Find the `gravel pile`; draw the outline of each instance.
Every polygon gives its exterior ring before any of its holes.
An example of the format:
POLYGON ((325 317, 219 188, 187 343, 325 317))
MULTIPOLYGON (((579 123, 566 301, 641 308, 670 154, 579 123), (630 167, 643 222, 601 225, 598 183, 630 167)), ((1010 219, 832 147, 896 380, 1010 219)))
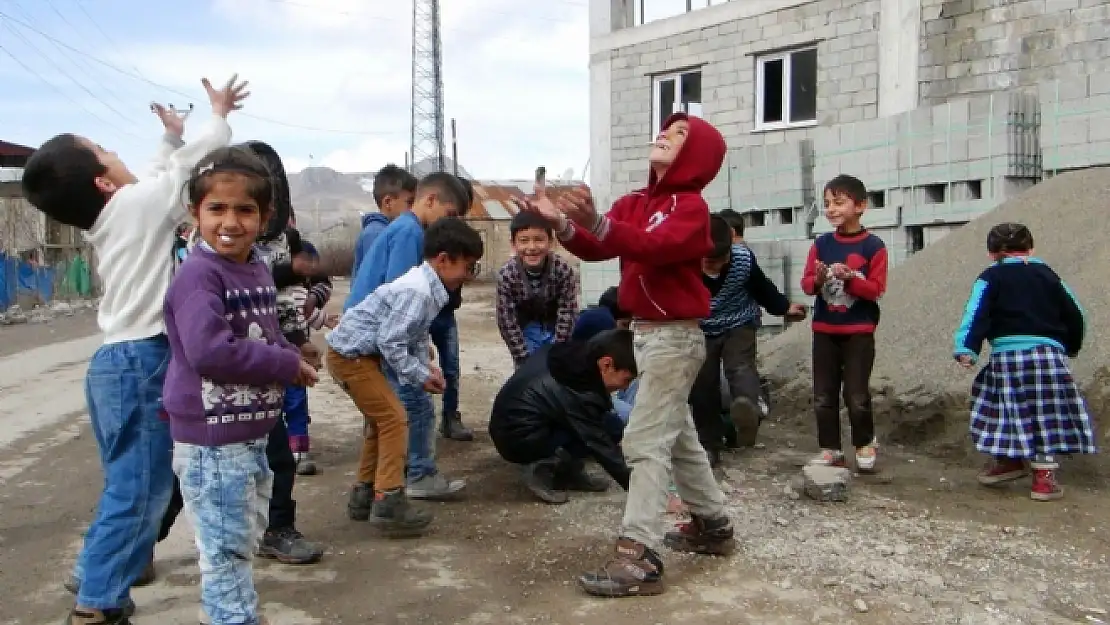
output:
MULTIPOLYGON (((1015 221, 1029 225, 1035 238, 1037 255, 1045 259, 1075 291, 1087 314, 1088 326, 1084 349, 1072 365, 1096 417, 1110 396, 1110 344, 1105 340, 1110 320, 1110 247, 1106 240, 1110 186, 1110 169, 1091 169, 1057 176, 1038 185, 918 253, 890 272, 888 290, 881 302, 882 318, 877 336, 877 358, 871 385, 878 391, 878 409, 886 412, 892 427, 907 426, 906 439, 928 439, 943 435, 939 430, 960 430, 936 421, 966 423, 966 405, 972 374, 957 366, 951 357, 953 335, 973 281, 988 262, 985 244, 987 231, 998 222, 1015 221)), ((811 332, 808 324, 800 324, 761 345, 763 373, 785 385, 778 394, 787 404, 809 401, 811 332)))

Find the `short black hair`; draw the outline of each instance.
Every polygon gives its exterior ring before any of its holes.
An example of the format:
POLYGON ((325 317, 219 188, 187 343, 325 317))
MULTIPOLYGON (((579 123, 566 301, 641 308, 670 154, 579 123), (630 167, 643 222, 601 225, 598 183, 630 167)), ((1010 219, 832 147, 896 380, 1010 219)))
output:
POLYGON ((1034 239, 1030 229, 1025 224, 1010 222, 996 224, 989 232, 987 236, 987 244, 988 252, 992 254, 1001 254, 1010 252, 1023 253, 1031 251, 1034 247, 1034 239))
POLYGON ((734 232, 735 236, 743 237, 745 225, 743 215, 731 208, 727 208, 722 210, 717 214, 727 222, 734 232))
POLYGON ((621 309, 619 305, 619 288, 615 286, 606 289, 599 298, 598 305, 602 307, 608 308, 615 320, 620 320, 631 319, 632 316, 621 309))
POLYGON ((81 143, 76 135, 67 133, 58 135, 46 141, 32 154, 23 169, 22 180, 22 191, 29 203, 54 220, 84 230, 91 229, 109 199, 96 185, 95 180, 106 173, 107 169, 98 159, 92 149, 81 143))
POLYGON ((404 192, 415 193, 418 182, 415 176, 408 171, 394 164, 390 163, 381 168, 374 176, 372 193, 375 203, 380 206, 386 197, 404 192))
POLYGON ((710 220, 710 237, 712 245, 712 249, 706 258, 718 259, 728 255, 732 245, 733 230, 726 220, 722 217, 718 215, 711 215, 710 220))
POLYGON ((273 211, 268 222, 258 240, 260 242, 269 242, 278 238, 286 229, 291 221, 295 222, 295 212, 291 200, 291 192, 289 186, 287 174, 280 156, 272 146, 266 142, 255 140, 250 140, 237 146, 246 149, 261 160, 269 171, 269 177, 273 190, 273 211))
POLYGON ((587 350, 590 360, 594 361, 607 356, 612 358, 614 368, 620 371, 629 371, 633 377, 639 375, 635 357, 633 334, 630 330, 617 328, 600 332, 587 342, 587 350))
POLYGON ((468 208, 467 195, 465 188, 459 178, 447 172, 438 172, 429 174, 420 180, 417 186, 416 194, 418 198, 429 193, 436 193, 442 201, 454 203, 460 214, 468 208))
POLYGON ((464 217, 469 211, 475 199, 475 193, 473 185, 471 181, 461 176, 456 176, 466 195, 466 204, 459 207, 458 213, 460 217, 464 217))
POLYGON ((274 188, 271 171, 262 159, 246 147, 231 146, 216 149, 200 160, 194 168, 185 188, 187 200, 191 206, 197 206, 211 190, 212 184, 219 176, 243 176, 248 184, 247 193, 258 205, 264 215, 272 212, 274 208, 274 188))
POLYGON ((510 226, 510 237, 513 242, 516 236, 520 231, 528 229, 540 229, 547 233, 549 237, 553 236, 553 229, 547 221, 537 214, 531 211, 521 211, 516 214, 511 221, 510 226))
POLYGON ((462 219, 441 219, 436 221, 426 230, 424 240, 424 259, 430 259, 444 253, 451 259, 457 259, 461 258, 479 260, 484 255, 484 245, 480 234, 462 219))
POLYGON ((868 198, 866 186, 860 179, 846 174, 840 174, 828 181, 824 188, 824 192, 831 193, 834 197, 843 195, 847 197, 857 204, 862 204, 866 202, 868 198))

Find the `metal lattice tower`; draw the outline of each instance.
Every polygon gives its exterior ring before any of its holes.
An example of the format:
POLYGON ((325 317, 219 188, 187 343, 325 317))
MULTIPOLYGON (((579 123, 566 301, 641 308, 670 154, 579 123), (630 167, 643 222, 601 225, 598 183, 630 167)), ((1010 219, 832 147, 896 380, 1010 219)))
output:
POLYGON ((413 0, 411 125, 410 146, 411 162, 414 166, 428 158, 435 171, 446 171, 445 153, 442 66, 442 48, 440 32, 440 0, 413 0))

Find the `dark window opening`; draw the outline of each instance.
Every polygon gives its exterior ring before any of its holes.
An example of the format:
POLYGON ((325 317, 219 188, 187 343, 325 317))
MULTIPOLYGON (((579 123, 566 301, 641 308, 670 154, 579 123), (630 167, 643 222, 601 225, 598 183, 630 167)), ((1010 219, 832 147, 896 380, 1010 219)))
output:
POLYGON ((762 227, 766 225, 766 217, 767 215, 765 211, 755 211, 745 214, 746 227, 762 227))
POLYGON ((783 92, 784 70, 784 60, 779 59, 772 61, 767 61, 763 65, 762 123, 768 124, 783 122, 783 92))
POLYGON ((792 53, 789 57, 791 63, 790 80, 790 122, 812 121, 816 120, 817 106, 817 49, 809 49, 792 53))
POLYGON ((886 191, 874 191, 868 193, 868 203, 870 208, 885 208, 886 191))
POLYGON ((907 229, 907 244, 911 254, 919 251, 924 248, 924 230, 922 226, 909 226, 907 229))
POLYGON ((946 184, 931 184, 919 187, 922 191, 924 198, 924 203, 933 204, 941 204, 945 202, 946 188, 946 184))
POLYGON ((783 225, 789 225, 793 223, 793 209, 789 208, 784 208, 782 209, 777 209, 778 215, 779 223, 783 225))

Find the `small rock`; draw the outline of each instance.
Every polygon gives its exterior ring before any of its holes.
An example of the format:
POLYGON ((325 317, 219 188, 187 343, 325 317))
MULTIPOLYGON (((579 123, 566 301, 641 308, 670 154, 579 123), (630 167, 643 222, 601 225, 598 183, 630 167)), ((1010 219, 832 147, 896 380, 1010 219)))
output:
POLYGON ((854 602, 854 606, 857 611, 861 613, 868 613, 869 609, 868 605, 861 599, 856 599, 854 602))
POLYGON ((788 590, 792 588, 792 582, 788 579, 781 581, 780 587, 785 590, 788 590))
POLYGON ((910 613, 914 611, 914 608, 910 604, 906 603, 898 603, 898 608, 902 611, 906 613, 910 613))
POLYGON ((66 302, 56 302, 49 307, 53 313, 61 315, 70 316, 74 315, 74 309, 72 305, 66 302))
POLYGON ((883 556, 886 557, 892 556, 896 553, 895 548, 888 545, 879 545, 877 548, 878 553, 883 556))
POLYGON ((836 501, 840 502, 847 501, 851 476, 850 471, 845 468, 811 465, 807 465, 802 469, 803 491, 808 497, 817 501, 829 502, 836 501))
POLYGON ((992 602, 999 603, 1005 602, 1009 600, 1008 595, 1004 591, 997 590, 989 592, 989 597, 992 602))
POLYGON ((1038 582, 1035 586, 1036 591, 1040 593, 1044 593, 1049 591, 1049 585, 1043 582, 1038 582))
POLYGON ((796 484, 794 483, 786 485, 783 490, 784 494, 789 498, 793 500, 798 500, 801 496, 801 492, 805 489, 801 480, 797 480, 796 484))
POLYGON ((980 604, 982 600, 980 596, 978 595, 972 595, 968 597, 968 601, 973 604, 980 604))
POLYGON ((832 587, 837 586, 841 583, 839 579, 834 577, 827 577, 822 579, 822 585, 826 587, 832 587))
POLYGON ((894 551, 896 555, 902 556, 906 555, 911 551, 908 545, 903 544, 899 544, 894 547, 894 551))
POLYGON ((778 525, 781 526, 785 526, 789 524, 789 521, 786 519, 781 517, 777 517, 774 522, 778 525))

